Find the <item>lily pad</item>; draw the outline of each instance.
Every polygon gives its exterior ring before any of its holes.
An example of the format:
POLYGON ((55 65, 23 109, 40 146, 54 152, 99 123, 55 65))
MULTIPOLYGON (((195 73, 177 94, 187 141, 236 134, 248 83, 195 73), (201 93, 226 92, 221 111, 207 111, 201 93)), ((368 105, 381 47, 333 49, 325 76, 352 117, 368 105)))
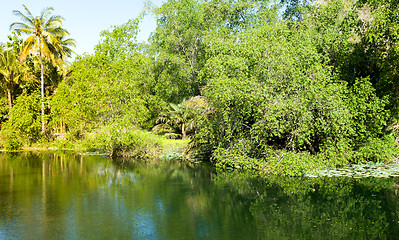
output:
MULTIPOLYGON (((324 170, 320 170, 317 176, 336 177, 351 177, 355 178, 372 177, 380 178, 399 177, 399 164, 386 164, 378 163, 376 164, 360 164, 350 165, 346 167, 333 170, 326 169, 324 170)), ((316 174, 309 174, 305 177, 314 177, 316 174)))

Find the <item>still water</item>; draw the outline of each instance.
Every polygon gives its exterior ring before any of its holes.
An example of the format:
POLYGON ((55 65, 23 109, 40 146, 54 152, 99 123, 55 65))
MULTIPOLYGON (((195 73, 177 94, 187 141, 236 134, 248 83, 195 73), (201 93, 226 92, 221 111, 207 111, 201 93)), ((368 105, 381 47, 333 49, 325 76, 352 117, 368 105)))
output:
POLYGON ((252 178, 236 174, 216 174, 210 165, 203 164, 188 165, 177 162, 162 162, 147 164, 122 164, 113 162, 102 156, 87 156, 71 153, 26 153, 0 154, 0 239, 241 239, 399 239, 399 179, 395 178, 380 179, 376 178, 296 178, 266 179, 252 178))

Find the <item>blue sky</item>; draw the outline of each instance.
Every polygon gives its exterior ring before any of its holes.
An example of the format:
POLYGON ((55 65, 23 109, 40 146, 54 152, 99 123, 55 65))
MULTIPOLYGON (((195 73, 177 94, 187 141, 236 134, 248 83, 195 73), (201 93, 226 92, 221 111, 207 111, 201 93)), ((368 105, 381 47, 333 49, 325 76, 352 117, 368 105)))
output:
MULTIPOLYGON (((9 27, 13 22, 21 21, 18 17, 12 14, 12 10, 19 10, 23 12, 23 5, 24 3, 35 17, 46 7, 54 7, 53 15, 60 15, 65 18, 63 27, 71 33, 70 37, 76 40, 77 44, 75 51, 77 54, 92 53, 94 47, 100 39, 99 33, 103 30, 109 29, 112 26, 121 24, 126 22, 130 19, 135 18, 139 15, 144 5, 144 0, 52 0, 10 0, 2 2, 0 10, 0 42, 7 42, 7 36, 11 34, 9 27)), ((143 20, 140 26, 140 32, 138 36, 138 41, 146 41, 151 32, 155 30, 156 24, 155 17, 151 15, 147 15, 143 20)), ((166 0, 151 0, 155 6, 159 6, 166 0)))

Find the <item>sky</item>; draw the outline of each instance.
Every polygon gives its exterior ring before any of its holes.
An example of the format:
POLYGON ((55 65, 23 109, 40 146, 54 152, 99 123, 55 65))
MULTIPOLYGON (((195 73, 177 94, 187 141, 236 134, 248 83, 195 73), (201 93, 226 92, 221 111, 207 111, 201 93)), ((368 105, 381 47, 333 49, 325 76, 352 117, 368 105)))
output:
MULTIPOLYGON (((99 34, 103 30, 108 30, 112 26, 119 25, 125 23, 130 19, 138 17, 144 6, 144 0, 51 0, 2 0, 0 11, 0 42, 7 43, 7 36, 11 35, 10 26, 13 22, 20 22, 20 18, 12 14, 12 10, 18 10, 25 14, 23 4, 27 6, 33 16, 38 16, 43 9, 47 7, 54 7, 53 15, 60 15, 65 19, 63 26, 70 34, 70 38, 76 39, 77 45, 74 51, 79 55, 86 53, 93 53, 94 46, 99 42, 100 38, 99 34)), ((138 41, 142 42, 147 40, 151 32, 155 30, 156 26, 155 16, 151 15, 147 15, 142 21, 140 25, 140 31, 138 35, 138 41)), ((152 0, 151 2, 156 6, 160 6, 164 0, 152 0)))

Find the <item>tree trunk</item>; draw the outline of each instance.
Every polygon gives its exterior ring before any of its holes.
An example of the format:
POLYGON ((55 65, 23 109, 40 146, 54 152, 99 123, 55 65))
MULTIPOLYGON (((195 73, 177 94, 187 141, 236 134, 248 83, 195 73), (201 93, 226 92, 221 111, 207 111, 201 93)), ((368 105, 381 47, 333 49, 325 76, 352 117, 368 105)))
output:
POLYGON ((46 128, 45 130, 44 113, 44 70, 42 56, 41 49, 40 51, 40 55, 41 73, 41 109, 42 117, 41 115, 42 128, 42 132, 44 135, 46 128))
POLYGON ((182 127, 182 139, 185 140, 186 138, 186 134, 185 125, 183 122, 182 127))
POLYGON ((10 111, 11 111, 12 107, 12 86, 8 85, 7 88, 8 103, 10 111))

